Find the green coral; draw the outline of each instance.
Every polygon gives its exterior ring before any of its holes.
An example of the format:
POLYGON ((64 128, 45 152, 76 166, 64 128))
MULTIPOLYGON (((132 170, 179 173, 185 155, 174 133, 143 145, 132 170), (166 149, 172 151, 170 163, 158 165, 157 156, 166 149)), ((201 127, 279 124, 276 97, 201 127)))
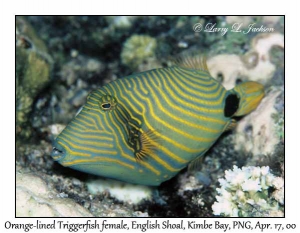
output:
POLYGON ((273 63, 278 68, 283 68, 284 66, 284 49, 281 47, 277 46, 273 46, 270 51, 270 59, 271 63, 273 63))
POLYGON ((276 101, 274 107, 276 109, 276 113, 273 113, 271 116, 274 122, 275 130, 276 133, 280 141, 284 141, 285 134, 284 131, 284 91, 282 90, 280 94, 277 96, 276 101))
POLYGON ((279 113, 272 114, 272 118, 274 119, 275 125, 275 130, 277 135, 280 140, 284 140, 284 114, 283 112, 279 112, 279 113))
POLYGON ((29 116, 31 112, 34 99, 39 92, 49 81, 51 68, 51 57, 47 53, 44 43, 37 37, 29 24, 22 18, 17 18, 16 47, 16 132, 18 136, 18 139, 23 138, 29 138, 31 134, 31 128, 29 116))
MULTIPOLYGON (((212 35, 208 35, 207 38, 208 44, 212 45, 210 46, 211 51, 211 55, 222 54, 222 53, 239 54, 243 54, 244 52, 244 48, 243 50, 244 45, 248 43, 249 39, 249 35, 242 33, 237 33, 228 31, 223 37, 220 33, 213 33, 212 35)), ((231 28, 231 25, 227 25, 223 27, 226 27, 231 28)))
POLYGON ((157 43, 156 39, 146 35, 133 35, 125 42, 121 53, 121 59, 123 64, 133 69, 135 69, 141 64, 147 60, 147 59, 155 57, 155 51, 157 47, 157 43))

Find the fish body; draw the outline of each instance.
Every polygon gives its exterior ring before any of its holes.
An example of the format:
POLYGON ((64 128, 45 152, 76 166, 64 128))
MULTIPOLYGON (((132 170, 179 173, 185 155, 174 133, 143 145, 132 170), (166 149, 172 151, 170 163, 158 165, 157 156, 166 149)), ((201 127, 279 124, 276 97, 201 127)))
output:
POLYGON ((263 86, 255 82, 249 82, 243 83, 228 91, 217 81, 211 77, 203 60, 194 68, 195 64, 178 66, 156 69, 132 75, 112 82, 90 93, 85 104, 81 110, 56 139, 52 154, 53 158, 63 165, 85 172, 133 183, 156 186, 173 177, 186 166, 196 164, 198 160, 214 143, 224 131, 234 123, 232 117, 246 114, 256 108, 264 95, 263 86))

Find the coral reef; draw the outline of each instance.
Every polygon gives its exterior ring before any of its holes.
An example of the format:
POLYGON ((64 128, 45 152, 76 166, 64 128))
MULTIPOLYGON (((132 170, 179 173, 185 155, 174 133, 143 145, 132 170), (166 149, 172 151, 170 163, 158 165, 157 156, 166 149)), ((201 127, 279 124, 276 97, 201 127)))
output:
POLYGON ((284 38, 282 34, 274 33, 268 34, 259 34, 251 40, 251 49, 246 53, 241 56, 234 54, 223 54, 211 57, 208 61, 208 67, 212 76, 217 79, 221 76, 221 80, 220 80, 226 89, 231 89, 239 82, 248 80, 253 81, 257 81, 263 84, 266 84, 273 77, 276 70, 275 65, 271 61, 269 53, 272 47, 277 46, 283 48, 284 46, 284 38))
POLYGON ((131 28, 134 22, 138 17, 136 16, 107 16, 106 19, 111 27, 118 29, 127 29, 131 28))
POLYGON ((254 217, 283 216, 284 192, 284 181, 282 177, 276 177, 269 171, 269 167, 243 167, 240 170, 237 166, 233 166, 233 170, 225 170, 225 179, 219 179, 222 188, 217 188, 218 196, 216 196, 217 201, 211 206, 215 215, 222 215, 232 217, 254 217), (272 188, 276 190, 272 192, 272 188))
POLYGON ((16 31, 16 132, 18 136, 17 139, 25 138, 26 139, 31 136, 32 128, 29 117, 32 110, 34 100, 37 95, 45 86, 49 82, 52 63, 52 59, 48 53, 44 43, 36 35, 33 29, 24 18, 17 18, 16 31))
POLYGON ((234 23, 242 24, 242 28, 247 28, 249 24, 256 23, 261 21, 262 24, 266 24, 268 26, 272 26, 276 25, 279 21, 281 17, 279 16, 226 16, 226 22, 229 24, 236 24, 234 23))
POLYGON ((35 170, 33 166, 29 169, 17 165, 16 184, 16 209, 17 216, 22 217, 91 217, 95 216, 102 217, 123 217, 127 216, 136 217, 148 217, 147 213, 140 211, 134 211, 130 204, 127 205, 121 204, 116 200, 109 196, 106 189, 100 194, 94 195, 87 191, 84 183, 80 179, 73 176, 70 178, 65 178, 61 175, 52 175, 46 174, 45 169, 52 164, 44 165, 42 156, 37 148, 32 152, 26 151, 25 153, 30 153, 32 162, 33 160, 40 161, 39 167, 34 167, 41 172, 32 172, 29 170, 35 170))
POLYGON ((234 137, 234 141, 235 149, 240 151, 243 153, 247 153, 251 152, 254 156, 253 161, 257 161, 261 159, 261 155, 268 155, 274 153, 275 147, 279 142, 279 136, 277 132, 283 132, 283 125, 279 123, 275 124, 273 117, 273 115, 277 113, 275 106, 277 99, 281 92, 275 89, 268 93, 256 110, 243 118, 239 123, 236 129, 234 137))
POLYGON ((93 194, 102 193, 106 191, 113 197, 119 200, 120 201, 128 202, 130 204, 137 204, 143 200, 151 199, 152 198, 153 188, 146 186, 131 184, 118 181, 109 179, 99 179, 95 180, 92 180, 87 182, 87 186, 89 191, 93 194))
POLYGON ((16 216, 19 217, 92 217, 91 213, 83 207, 76 203, 71 198, 65 198, 65 195, 61 195, 64 193, 58 193, 54 190, 50 189, 44 181, 40 177, 31 174, 27 174, 17 173, 16 178, 16 216))
POLYGON ((123 46, 123 48, 121 54, 121 59, 123 64, 128 66, 134 70, 138 68, 138 66, 150 60, 153 64, 154 61, 156 64, 155 51, 157 47, 157 43, 156 39, 146 35, 133 35, 128 39, 127 39, 123 46))

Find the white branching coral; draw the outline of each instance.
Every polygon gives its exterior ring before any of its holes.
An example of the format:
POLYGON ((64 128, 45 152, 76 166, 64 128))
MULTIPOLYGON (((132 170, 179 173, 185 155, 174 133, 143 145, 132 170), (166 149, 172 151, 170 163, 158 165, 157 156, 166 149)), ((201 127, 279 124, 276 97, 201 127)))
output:
POLYGON ((263 217, 272 216, 275 211, 276 215, 283 216, 284 192, 284 181, 282 177, 277 177, 270 173, 270 170, 268 166, 262 167, 257 167, 251 166, 239 168, 237 166, 233 166, 233 170, 225 170, 225 179, 222 178, 218 180, 222 188, 217 188, 218 196, 216 196, 217 201, 212 206, 213 213, 217 215, 235 217, 263 217))

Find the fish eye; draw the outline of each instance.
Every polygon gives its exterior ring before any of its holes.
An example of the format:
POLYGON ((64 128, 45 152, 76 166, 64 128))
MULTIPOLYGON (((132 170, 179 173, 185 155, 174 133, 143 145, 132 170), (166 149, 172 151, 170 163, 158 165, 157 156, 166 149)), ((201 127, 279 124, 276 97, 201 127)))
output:
POLYGON ((103 110, 109 110, 111 108, 111 104, 109 103, 103 103, 101 106, 103 110))
POLYGON ((115 98, 113 96, 109 95, 102 95, 104 96, 100 97, 99 106, 101 109, 101 110, 106 111, 114 110, 117 104, 117 102, 115 98))

